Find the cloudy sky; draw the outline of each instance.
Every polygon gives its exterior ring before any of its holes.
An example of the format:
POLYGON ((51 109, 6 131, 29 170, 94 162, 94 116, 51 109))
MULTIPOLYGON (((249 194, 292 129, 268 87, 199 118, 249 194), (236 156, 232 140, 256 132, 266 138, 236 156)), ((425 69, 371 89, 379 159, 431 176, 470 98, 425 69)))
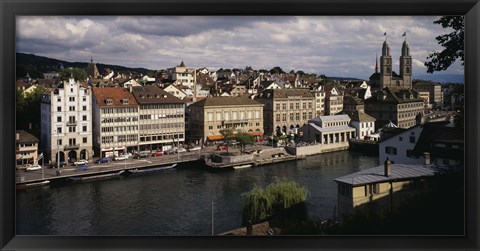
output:
MULTIPOLYGON (((179 17, 167 16, 137 17, 79 16, 77 17, 17 17, 17 52, 30 53, 72 62, 89 62, 92 56, 95 63, 120 65, 130 67, 142 67, 155 70, 177 66, 182 60, 189 67, 217 69, 222 68, 244 68, 251 65, 254 69, 270 69, 278 65, 285 71, 295 70, 332 76, 353 77, 367 79, 374 72, 376 52, 380 58, 385 31, 391 48, 394 69, 398 74, 398 60, 404 38, 402 34, 406 32, 414 65, 413 76, 426 73, 425 61, 428 54, 435 50, 442 50, 435 39, 438 35, 452 31, 432 23, 439 18, 432 16, 372 17, 305 17, 282 16, 210 17, 179 17)), ((458 63, 443 73, 463 74, 463 67, 458 63)))

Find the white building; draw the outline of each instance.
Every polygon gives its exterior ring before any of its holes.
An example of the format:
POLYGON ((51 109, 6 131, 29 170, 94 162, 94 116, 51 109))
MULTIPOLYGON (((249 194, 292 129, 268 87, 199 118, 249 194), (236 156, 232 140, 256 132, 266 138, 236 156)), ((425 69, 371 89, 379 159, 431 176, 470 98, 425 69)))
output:
POLYGON ((187 87, 192 88, 195 86, 196 82, 196 69, 194 68, 187 68, 183 61, 182 61, 180 65, 177 66, 172 68, 168 68, 167 71, 169 79, 175 81, 175 84, 187 86, 187 87))
POLYGON ((319 86, 315 88, 312 92, 315 96, 315 112, 316 116, 321 116, 325 114, 325 93, 323 89, 323 86, 319 85, 319 86))
POLYGON ((173 95, 181 100, 184 100, 187 96, 188 95, 176 86, 177 85, 172 84, 164 88, 164 92, 165 91, 173 95))
POLYGON ((423 129, 423 126, 417 125, 399 134, 384 140, 379 143, 379 164, 383 164, 386 158, 389 158, 392 163, 398 164, 415 165, 424 163, 424 159, 414 156, 413 151, 423 129))
POLYGON ((42 96, 41 105, 41 148, 45 153, 45 161, 57 162, 58 155, 61 161, 83 159, 89 159, 93 156, 92 143, 92 109, 91 88, 82 86, 71 77, 68 82, 63 82, 63 88, 59 87, 47 90, 42 96))
POLYGON ((93 137, 95 156, 103 157, 108 156, 120 155, 124 153, 138 150, 139 138, 139 107, 137 102, 133 95, 128 89, 112 87, 104 88, 93 88, 93 99, 92 103, 93 109, 93 137))
POLYGON ((314 141, 325 145, 332 144, 342 146, 348 146, 349 143, 348 140, 355 137, 355 128, 349 126, 350 120, 349 115, 333 115, 329 116, 320 116, 311 120, 309 120, 307 125, 301 127, 299 130, 303 135, 303 141, 309 142, 314 141))
POLYGON ((368 136, 374 134, 375 130, 375 118, 374 118, 363 112, 359 111, 354 111, 346 113, 348 114, 348 115, 351 119, 350 125, 356 129, 356 139, 364 139, 368 136))

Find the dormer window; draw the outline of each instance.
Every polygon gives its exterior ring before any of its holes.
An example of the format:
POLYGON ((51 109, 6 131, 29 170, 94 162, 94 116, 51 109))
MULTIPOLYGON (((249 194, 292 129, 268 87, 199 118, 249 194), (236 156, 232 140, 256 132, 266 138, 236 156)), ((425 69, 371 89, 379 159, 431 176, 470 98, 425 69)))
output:
POLYGON ((129 104, 129 99, 123 99, 121 100, 122 104, 129 104))
POLYGON ((113 99, 106 99, 105 102, 107 105, 113 105, 113 99))

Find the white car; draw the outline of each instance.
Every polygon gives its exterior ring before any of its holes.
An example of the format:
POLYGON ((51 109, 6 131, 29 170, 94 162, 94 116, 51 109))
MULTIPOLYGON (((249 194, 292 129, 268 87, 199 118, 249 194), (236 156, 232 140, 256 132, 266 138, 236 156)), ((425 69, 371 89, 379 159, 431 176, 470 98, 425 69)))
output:
POLYGON ((186 152, 186 149, 184 148, 178 148, 180 149, 176 149, 175 152, 176 153, 182 153, 186 152))
POLYGON ((82 159, 80 160, 79 160, 75 162, 74 163, 75 166, 81 165, 85 165, 88 164, 88 160, 82 159))
POLYGON ((42 167, 39 165, 31 165, 27 167, 26 170, 27 171, 31 171, 40 170, 42 167))
POLYGON ((194 151, 198 151, 202 149, 201 148, 200 146, 197 146, 189 149, 190 152, 194 151))
POLYGON ((119 155, 121 156, 117 156, 113 159, 116 161, 124 160, 128 159, 128 157, 124 155, 119 155))

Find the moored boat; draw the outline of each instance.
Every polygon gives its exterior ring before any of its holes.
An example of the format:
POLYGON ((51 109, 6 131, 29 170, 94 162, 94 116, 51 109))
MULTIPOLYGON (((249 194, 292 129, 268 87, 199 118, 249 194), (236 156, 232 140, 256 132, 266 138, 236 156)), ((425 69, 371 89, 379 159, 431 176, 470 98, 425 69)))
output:
POLYGON ((150 173, 163 170, 167 170, 175 168, 177 165, 176 163, 171 165, 166 166, 162 166, 150 168, 134 169, 127 170, 125 173, 127 175, 139 174, 150 173))

